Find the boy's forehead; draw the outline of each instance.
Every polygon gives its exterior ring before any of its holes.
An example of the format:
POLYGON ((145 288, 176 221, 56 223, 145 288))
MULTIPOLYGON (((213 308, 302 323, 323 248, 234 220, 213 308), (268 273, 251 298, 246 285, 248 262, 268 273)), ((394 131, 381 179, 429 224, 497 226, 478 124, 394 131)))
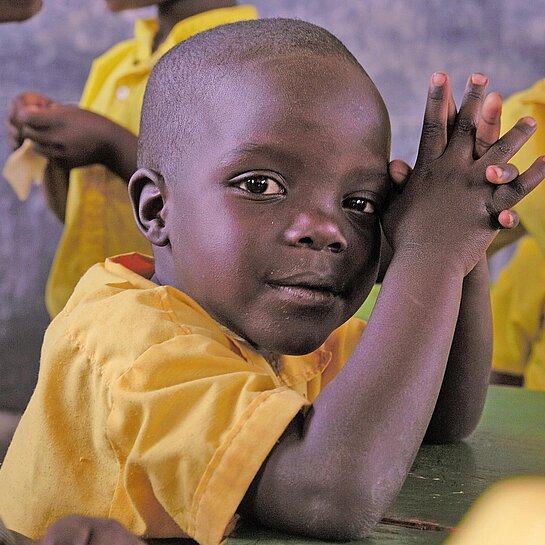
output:
POLYGON ((213 158, 214 168, 242 169, 249 165, 275 165, 279 168, 304 168, 307 172, 310 163, 318 170, 342 176, 347 173, 356 177, 376 172, 377 184, 382 184, 389 153, 389 122, 380 96, 365 72, 345 61, 325 57, 301 59, 291 55, 275 59, 254 59, 231 68, 223 66, 220 73, 210 80, 208 89, 201 88, 200 106, 193 111, 196 121, 192 144, 187 144, 184 150, 170 155, 170 172, 180 175, 203 167, 204 157, 213 158))
MULTIPOLYGON (((207 109, 211 107, 215 115, 223 109, 239 104, 265 107, 277 104, 281 106, 305 106, 311 109, 316 100, 325 100, 336 97, 347 99, 345 105, 349 107, 354 104, 356 110, 364 110, 388 117, 381 96, 374 84, 362 68, 353 63, 332 55, 327 56, 307 53, 276 56, 258 56, 248 59, 204 67, 198 77, 198 85, 194 86, 194 104, 204 104, 207 109)), ((342 115, 344 110, 339 99, 334 115, 342 115)), ((171 104, 176 109, 176 103, 171 104)))
MULTIPOLYGON (((344 121, 346 128, 362 134, 372 130, 374 140, 384 144, 384 140, 389 141, 389 122, 388 115, 380 94, 371 80, 360 66, 332 55, 327 56, 308 54, 284 55, 276 58, 258 57, 237 64, 231 68, 221 67, 223 73, 220 78, 211 80, 205 107, 208 115, 219 121, 225 119, 234 125, 234 131, 238 121, 247 123, 250 112, 258 112, 253 118, 258 125, 257 129, 269 129, 276 123, 302 124, 310 133, 321 125, 338 123, 344 121), (238 116, 228 115, 233 112, 239 112, 238 116)), ((207 130, 207 124, 203 123, 200 128, 207 130)))

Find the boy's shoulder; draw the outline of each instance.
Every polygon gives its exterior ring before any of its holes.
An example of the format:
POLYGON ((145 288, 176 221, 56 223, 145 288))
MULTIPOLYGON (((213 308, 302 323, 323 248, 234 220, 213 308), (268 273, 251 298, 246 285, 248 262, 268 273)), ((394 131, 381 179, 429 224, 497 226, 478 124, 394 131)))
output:
POLYGON ((228 345, 220 327, 201 307, 185 294, 169 286, 160 286, 149 280, 153 272, 153 258, 134 253, 111 258, 90 268, 82 277, 62 312, 53 320, 48 330, 44 347, 64 345, 66 349, 75 348, 86 354, 89 360, 110 364, 114 361, 116 367, 123 368, 135 361, 153 346, 165 343, 175 338, 198 333, 202 338, 228 345))

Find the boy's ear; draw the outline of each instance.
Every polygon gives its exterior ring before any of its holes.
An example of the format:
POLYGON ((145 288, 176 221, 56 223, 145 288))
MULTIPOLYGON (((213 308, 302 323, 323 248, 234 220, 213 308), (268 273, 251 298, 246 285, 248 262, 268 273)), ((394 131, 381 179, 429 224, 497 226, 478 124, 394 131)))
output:
POLYGON ((162 175, 150 169, 140 168, 134 174, 131 178, 128 185, 129 195, 138 227, 151 244, 158 246, 166 246, 169 242, 165 220, 165 206, 166 188, 162 175))

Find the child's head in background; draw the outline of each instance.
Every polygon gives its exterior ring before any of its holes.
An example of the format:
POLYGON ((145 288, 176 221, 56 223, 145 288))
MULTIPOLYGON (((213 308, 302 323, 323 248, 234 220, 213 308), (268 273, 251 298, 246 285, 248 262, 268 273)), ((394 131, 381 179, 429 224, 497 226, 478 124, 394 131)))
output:
POLYGON ((140 228, 154 247, 157 283, 173 285, 195 299, 212 317, 259 348, 282 354, 306 354, 321 345, 332 331, 354 314, 368 294, 377 276, 380 244, 380 215, 389 191, 390 128, 387 112, 379 92, 358 62, 334 36, 319 27, 298 20, 268 19, 223 26, 198 35, 173 48, 156 66, 149 82, 143 107, 138 161, 139 169, 130 182, 130 192, 140 228))

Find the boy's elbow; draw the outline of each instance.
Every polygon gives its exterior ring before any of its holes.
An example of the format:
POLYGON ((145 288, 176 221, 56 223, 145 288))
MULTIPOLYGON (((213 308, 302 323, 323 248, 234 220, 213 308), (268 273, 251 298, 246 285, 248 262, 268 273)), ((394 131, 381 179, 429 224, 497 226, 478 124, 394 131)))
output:
POLYGON ((473 421, 458 422, 452 425, 444 426, 429 426, 424 438, 422 442, 429 444, 437 444, 456 443, 468 438, 473 433, 477 427, 479 420, 477 419, 473 421))
POLYGON ((318 491, 314 494, 305 494, 300 497, 297 508, 291 511, 292 524, 287 525, 281 524, 283 530, 321 540, 342 541, 361 539, 369 535, 383 516, 392 501, 387 501, 384 496, 374 498, 364 490, 360 489, 356 490, 345 481, 340 481, 334 489, 318 491))
POLYGON ((322 502, 307 518, 309 522, 308 535, 312 537, 324 540, 345 541, 366 538, 373 530, 384 514, 385 508, 381 505, 375 505, 367 498, 358 497, 358 495, 340 494, 336 497, 322 502))

